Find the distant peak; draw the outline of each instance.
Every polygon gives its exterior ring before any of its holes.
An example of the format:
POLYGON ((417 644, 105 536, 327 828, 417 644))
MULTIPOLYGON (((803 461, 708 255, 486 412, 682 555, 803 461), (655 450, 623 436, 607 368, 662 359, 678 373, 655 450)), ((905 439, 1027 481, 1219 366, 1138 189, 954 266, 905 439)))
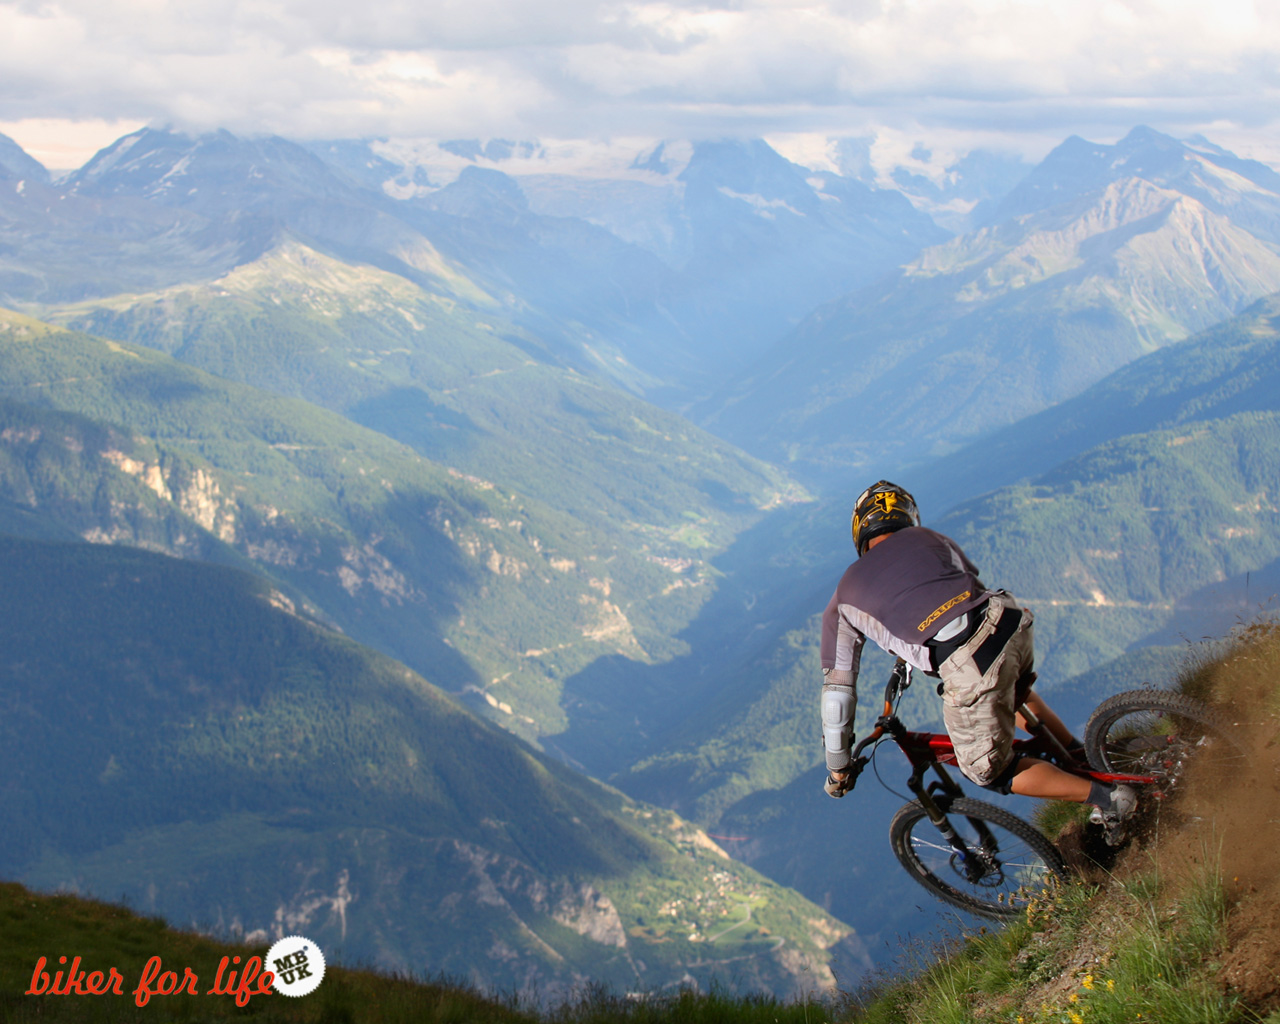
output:
POLYGON ((1137 125, 1117 144, 1117 148, 1122 150, 1155 146, 1162 148, 1182 148, 1183 144, 1177 139, 1144 125, 1137 125))
POLYGON ((26 179, 47 183, 51 180, 49 171, 39 162, 32 157, 17 143, 7 136, 0 134, 0 178, 26 179))
POLYGON ((680 176, 684 180, 696 177, 710 177, 718 180, 743 182, 757 180, 761 175, 772 176, 780 174, 791 176, 795 174, 795 167, 762 139, 731 139, 696 141, 688 166, 680 176))
POLYGON ((480 189, 524 203, 524 195, 516 181, 510 175, 495 169, 472 166, 463 168, 456 183, 480 189))
POLYGON ((494 222, 513 222, 528 213, 528 200, 515 179, 499 170, 471 164, 463 168, 457 179, 429 196, 429 205, 442 213, 494 222))

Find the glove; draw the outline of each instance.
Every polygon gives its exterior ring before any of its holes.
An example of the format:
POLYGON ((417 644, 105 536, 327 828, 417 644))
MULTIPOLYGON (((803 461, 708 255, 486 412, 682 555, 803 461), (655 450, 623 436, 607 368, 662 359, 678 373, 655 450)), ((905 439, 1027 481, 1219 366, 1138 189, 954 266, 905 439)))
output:
POLYGON ((829 772, 824 785, 825 792, 830 796, 838 799, 842 797, 853 788, 856 778, 852 773, 842 773, 842 777, 838 780, 829 772))

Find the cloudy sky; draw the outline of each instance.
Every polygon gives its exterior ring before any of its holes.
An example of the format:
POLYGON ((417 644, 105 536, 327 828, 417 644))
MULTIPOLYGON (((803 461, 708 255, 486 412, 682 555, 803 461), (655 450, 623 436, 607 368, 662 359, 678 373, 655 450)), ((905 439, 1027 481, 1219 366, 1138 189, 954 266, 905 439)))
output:
POLYGON ((819 138, 877 133, 909 143, 1008 148, 1035 159, 1069 133, 1110 142, 1139 122, 1182 136, 1198 131, 1247 155, 1279 162, 1280 5, 1268 0, 753 0, 245 0, 0 0, 0 128, 52 167, 74 167, 103 144, 145 123, 313 138, 389 136, 593 139, 763 135, 819 138))

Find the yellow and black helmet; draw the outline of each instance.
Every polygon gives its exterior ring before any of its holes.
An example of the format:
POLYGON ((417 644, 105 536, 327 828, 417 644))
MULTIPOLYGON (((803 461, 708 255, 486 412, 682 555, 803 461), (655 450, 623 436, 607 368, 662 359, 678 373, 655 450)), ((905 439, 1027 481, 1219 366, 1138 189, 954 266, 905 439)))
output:
POLYGON ((851 519, 852 538, 859 557, 865 553, 871 540, 877 536, 901 529, 920 525, 920 517, 916 503, 912 495, 901 487, 885 480, 881 480, 864 490, 855 503, 851 519))

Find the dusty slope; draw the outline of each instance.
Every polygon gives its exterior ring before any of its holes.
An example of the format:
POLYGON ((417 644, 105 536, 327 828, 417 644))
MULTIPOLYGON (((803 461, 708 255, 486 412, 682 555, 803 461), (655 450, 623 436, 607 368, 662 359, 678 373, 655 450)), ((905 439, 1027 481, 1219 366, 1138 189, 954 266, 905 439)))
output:
MULTIPOLYGON (((1224 916, 1219 940, 1206 968, 1225 998, 1237 997, 1241 1012, 1263 1015, 1280 1009, 1280 837, 1280 627, 1260 621, 1193 656, 1182 686, 1222 710, 1248 755, 1248 766, 1224 774, 1222 766, 1206 760, 1194 765, 1181 793, 1149 814, 1146 832, 1118 853, 1113 861, 1085 869, 1086 879, 1133 894, 1158 883, 1159 897, 1138 900, 1123 912, 1127 916, 1166 915, 1171 921, 1183 912, 1180 902, 1214 876, 1221 877, 1224 916)), ((1083 948, 1077 955, 1078 969, 1054 980, 1070 989, 1092 958, 1109 954, 1083 948)))
POLYGON ((1246 777, 1222 780, 1203 770, 1194 778, 1182 804, 1193 825, 1167 837, 1158 847, 1159 858, 1166 871, 1187 876, 1195 873, 1202 858, 1219 859, 1229 906, 1226 927, 1227 946, 1222 952, 1221 982, 1241 995, 1247 1004, 1260 1012, 1280 1009, 1280 872, 1280 630, 1257 626, 1243 632, 1241 642, 1222 660, 1207 667, 1191 683, 1203 687, 1208 697, 1231 710, 1247 743, 1251 761, 1246 777))

